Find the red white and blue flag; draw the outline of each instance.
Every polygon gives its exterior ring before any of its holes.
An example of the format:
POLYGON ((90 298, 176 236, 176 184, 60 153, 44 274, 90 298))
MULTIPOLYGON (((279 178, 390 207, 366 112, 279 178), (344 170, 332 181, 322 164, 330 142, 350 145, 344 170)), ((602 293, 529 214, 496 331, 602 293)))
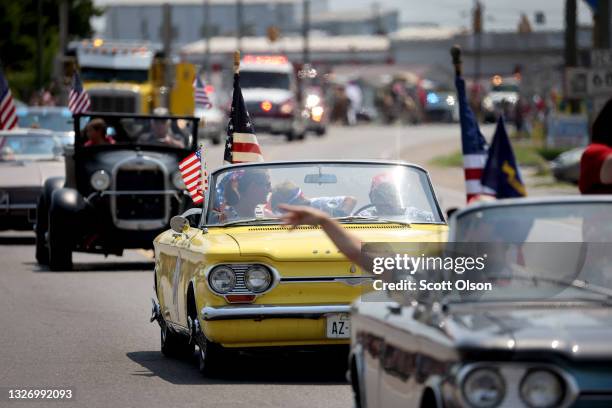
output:
POLYGON ((70 111, 74 114, 79 114, 88 111, 90 107, 90 99, 88 93, 84 90, 79 74, 75 71, 73 75, 71 89, 69 95, 68 107, 70 111))
POLYGON ((195 104, 196 108, 200 107, 206 109, 212 108, 212 104, 206 90, 206 84, 201 79, 200 75, 196 75, 193 85, 194 89, 194 94, 195 104))
POLYGON ((241 90, 239 82, 239 74, 235 73, 234 78, 233 95, 229 122, 227 128, 227 135, 224 156, 224 162, 229 164, 233 163, 256 162, 262 162, 264 159, 256 136, 254 127, 247 110, 241 90))
POLYGON ((9 130, 15 128, 18 124, 18 119, 16 113, 16 109, 8 83, 1 70, 0 71, 0 130, 9 130))
POLYGON ((179 163, 179 169, 184 183, 190 196, 195 204, 200 204, 204 201, 205 195, 208 190, 208 174, 203 156, 203 146, 188 156, 179 163))
POLYGON ((477 120, 468 103, 466 93, 465 80, 458 75, 455 80, 459 106, 463 158, 466 190, 467 198, 468 203, 473 198, 480 195, 495 195, 495 191, 487 187, 483 186, 481 181, 487 158, 488 145, 479 128, 477 120))

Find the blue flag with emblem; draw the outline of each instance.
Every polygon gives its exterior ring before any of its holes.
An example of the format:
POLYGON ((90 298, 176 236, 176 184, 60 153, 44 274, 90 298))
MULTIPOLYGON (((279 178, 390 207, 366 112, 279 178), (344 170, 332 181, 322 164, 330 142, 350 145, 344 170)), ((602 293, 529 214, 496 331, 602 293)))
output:
POLYGON ((506 130, 503 118, 501 116, 498 121, 492 143, 488 151, 488 157, 483 172, 481 181, 482 185, 489 188, 495 192, 496 198, 509 198, 526 196, 526 190, 520 174, 520 170, 516 162, 515 156, 506 130))

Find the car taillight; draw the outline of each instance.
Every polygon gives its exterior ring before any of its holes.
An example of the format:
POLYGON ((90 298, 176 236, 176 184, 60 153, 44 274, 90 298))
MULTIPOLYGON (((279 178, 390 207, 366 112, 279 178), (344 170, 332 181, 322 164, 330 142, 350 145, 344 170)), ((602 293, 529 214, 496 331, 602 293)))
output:
POLYGON ((260 106, 261 108, 264 112, 268 112, 272 110, 272 103, 269 101, 263 101, 260 106))

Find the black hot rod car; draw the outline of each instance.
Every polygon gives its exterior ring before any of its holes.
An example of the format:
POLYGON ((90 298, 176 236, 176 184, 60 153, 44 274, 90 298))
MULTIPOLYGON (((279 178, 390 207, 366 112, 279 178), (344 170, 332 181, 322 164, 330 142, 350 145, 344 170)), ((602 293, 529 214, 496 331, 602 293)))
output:
POLYGON ((170 218, 191 206, 191 201, 186 192, 178 167, 179 162, 196 149, 197 139, 198 119, 193 117, 131 115, 102 113, 87 113, 87 115, 75 115, 75 148, 65 150, 66 178, 51 178, 46 181, 38 203, 36 230, 36 259, 41 264, 48 264, 51 270, 71 269, 73 251, 121 255, 126 248, 151 248, 154 237, 168 228, 170 218))

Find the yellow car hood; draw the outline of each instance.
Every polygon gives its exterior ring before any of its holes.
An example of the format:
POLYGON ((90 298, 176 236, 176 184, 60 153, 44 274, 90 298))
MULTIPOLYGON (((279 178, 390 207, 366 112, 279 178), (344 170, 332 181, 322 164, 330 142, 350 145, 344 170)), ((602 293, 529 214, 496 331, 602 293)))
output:
MULTIPOLYGON (((274 226, 240 227, 226 231, 238 244, 241 256, 251 256, 255 257, 264 256, 277 261, 298 261, 345 260, 346 258, 340 253, 332 242, 319 227, 302 226, 290 231, 287 226, 274 226)), ((393 224, 377 225, 367 224, 369 225, 349 225, 344 228, 358 236, 362 242, 432 242, 445 241, 447 237, 447 227, 443 225, 414 225, 410 227, 393 224)))

